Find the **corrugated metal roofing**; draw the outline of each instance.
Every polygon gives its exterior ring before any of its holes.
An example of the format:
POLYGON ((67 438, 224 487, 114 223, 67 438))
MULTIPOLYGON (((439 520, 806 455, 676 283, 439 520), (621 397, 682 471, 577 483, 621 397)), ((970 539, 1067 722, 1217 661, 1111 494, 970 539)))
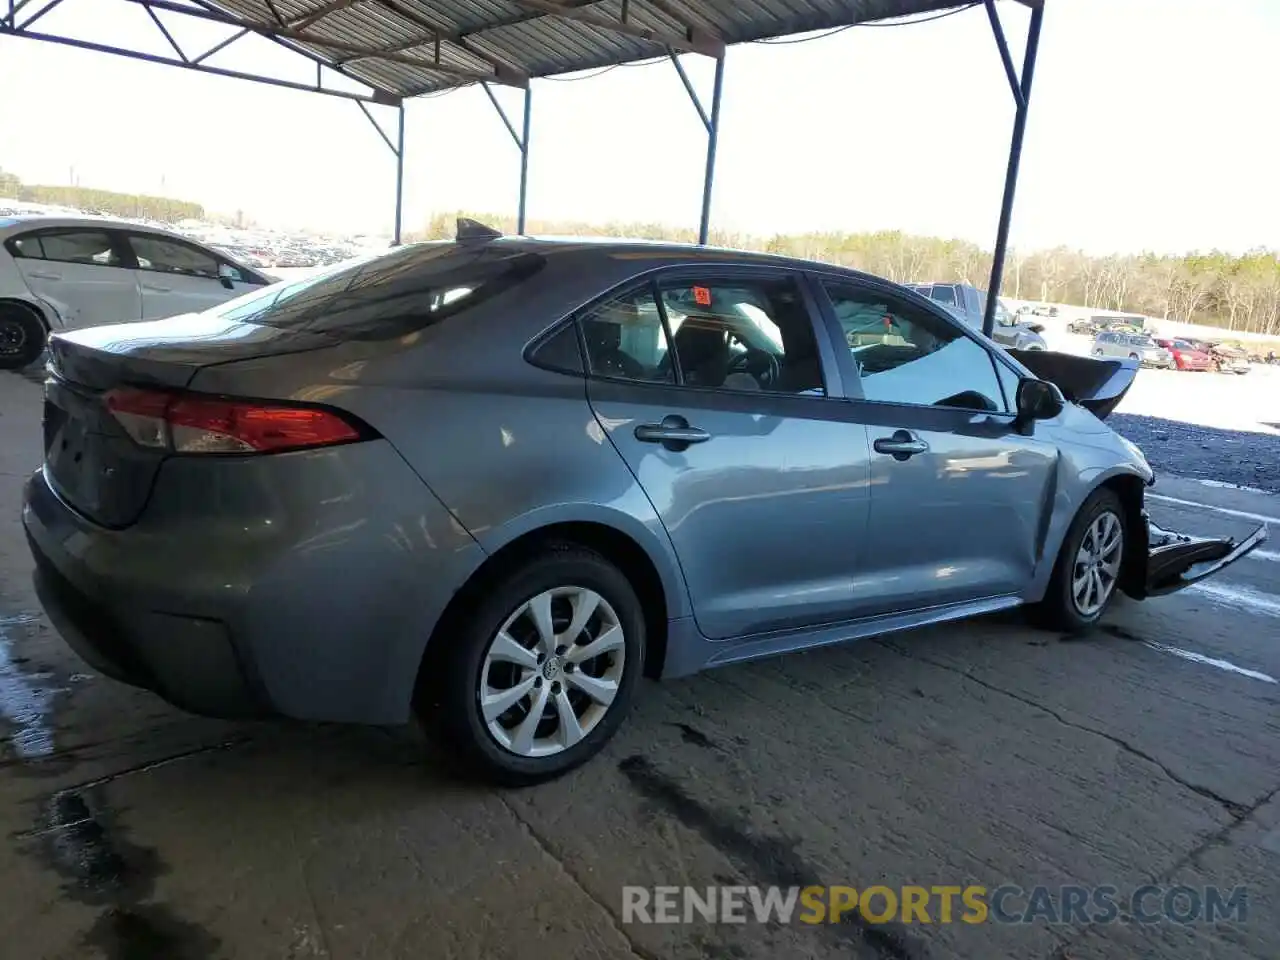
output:
POLYGON ((714 55, 726 45, 968 6, 967 0, 203 0, 204 7, 305 51, 391 98, 411 97, 486 80, 520 86, 530 78, 614 65, 689 49, 714 55))

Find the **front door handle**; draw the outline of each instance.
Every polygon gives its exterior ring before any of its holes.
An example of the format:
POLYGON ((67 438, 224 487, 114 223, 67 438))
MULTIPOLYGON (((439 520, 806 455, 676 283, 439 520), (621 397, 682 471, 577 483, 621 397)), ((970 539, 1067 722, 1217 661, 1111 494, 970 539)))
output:
POLYGON ((874 441, 873 446, 874 450, 879 453, 892 455, 895 460, 904 461, 917 454, 927 452, 929 448, 927 443, 906 430, 898 430, 890 437, 879 438, 874 441))
POLYGON ((32 270, 27 273, 31 278, 54 281, 61 280, 61 275, 58 273, 45 272, 32 270))
POLYGON ((690 444, 705 442, 711 438, 711 434, 706 430, 691 426, 685 418, 677 415, 669 415, 657 424, 650 423, 640 424, 635 427, 634 434, 638 441, 652 443, 660 443, 669 448, 678 450, 683 449, 690 444))
POLYGON ((147 285, 143 285, 142 289, 147 292, 152 292, 165 293, 172 292, 173 288, 165 286, 147 285))

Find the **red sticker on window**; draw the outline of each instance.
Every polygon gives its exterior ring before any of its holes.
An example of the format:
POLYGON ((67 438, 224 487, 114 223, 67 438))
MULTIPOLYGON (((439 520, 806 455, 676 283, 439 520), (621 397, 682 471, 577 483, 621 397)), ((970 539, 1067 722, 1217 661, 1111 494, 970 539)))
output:
POLYGON ((700 306, 710 306, 712 302, 712 298, 710 289, 702 286, 694 286, 692 290, 694 297, 695 303, 700 306))

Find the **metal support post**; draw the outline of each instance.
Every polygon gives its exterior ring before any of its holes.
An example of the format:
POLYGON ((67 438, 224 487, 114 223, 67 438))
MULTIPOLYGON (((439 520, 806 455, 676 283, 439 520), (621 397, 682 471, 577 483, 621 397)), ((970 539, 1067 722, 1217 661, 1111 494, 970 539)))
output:
POLYGON ((718 139, 724 67, 724 54, 716 58, 711 110, 708 114, 678 58, 673 51, 670 58, 706 130, 708 139, 699 231, 699 244, 704 245, 708 243, 711 195, 713 186, 718 139))
POLYGON ((403 102, 399 103, 397 117, 398 123, 397 138, 394 143, 373 116, 363 101, 355 101, 380 137, 396 158, 396 202, 393 237, 393 245, 398 246, 401 242, 403 185, 404 135, 404 123, 405 111, 403 102))
POLYGON ((403 103, 398 107, 398 124, 397 147, 395 151, 396 161, 396 200, 393 239, 393 246, 401 245, 403 210, 404 139, 405 127, 405 109, 403 103))
POLYGON ((521 154, 517 226, 517 233, 521 234, 525 233, 526 216, 529 143, 531 127, 531 87, 526 87, 524 91, 522 130, 517 131, 509 116, 492 91, 488 83, 482 82, 481 87, 486 93, 521 154))
POLYGON ((712 104, 708 129, 708 140, 701 215, 699 233, 699 244, 707 245, 709 234, 710 210, 718 142, 721 100, 725 59, 723 53, 716 61, 712 104))
MULTIPOLYGON (((993 334, 995 310, 1003 275, 1011 218, 1043 15, 1043 3, 1032 6, 1027 42, 1020 79, 1013 88, 1016 105, 1016 109, 1001 209, 983 320, 983 334, 989 337, 993 334)), ((985 0, 993 31, 1012 86, 1014 82, 1011 60, 993 0, 985 0)))
POLYGON ((524 235, 526 231, 526 214, 529 152, 531 123, 531 87, 526 87, 524 91, 524 105, 522 135, 519 142, 521 155, 517 231, 519 235, 524 235))

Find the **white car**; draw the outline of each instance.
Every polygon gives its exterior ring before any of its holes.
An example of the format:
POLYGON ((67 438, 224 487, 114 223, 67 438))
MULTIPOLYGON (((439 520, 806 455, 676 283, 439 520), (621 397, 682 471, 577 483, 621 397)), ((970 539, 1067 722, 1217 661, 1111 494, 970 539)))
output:
POLYGON ((275 281, 223 254, 167 231, 96 217, 67 218, 42 216, 0 218, 0 369, 17 369, 39 358, 49 332, 100 324, 154 319, 206 309, 275 281))

